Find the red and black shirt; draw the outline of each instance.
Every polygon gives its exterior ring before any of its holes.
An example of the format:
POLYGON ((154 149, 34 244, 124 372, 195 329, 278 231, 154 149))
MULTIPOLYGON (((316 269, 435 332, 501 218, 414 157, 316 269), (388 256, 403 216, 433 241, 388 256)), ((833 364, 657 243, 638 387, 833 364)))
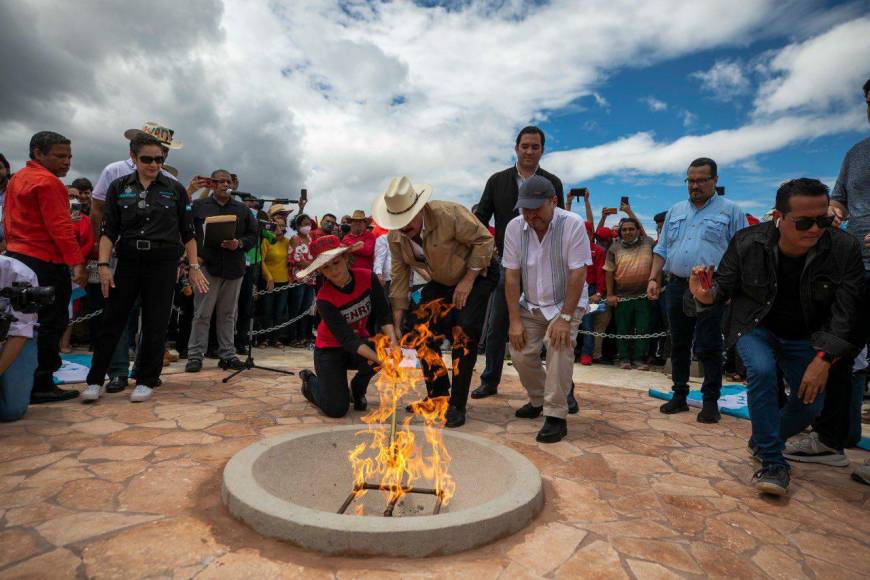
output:
POLYGON ((360 269, 351 269, 351 281, 341 289, 326 279, 316 297, 316 305, 321 318, 318 328, 315 346, 319 348, 342 348, 355 354, 365 338, 369 337, 369 321, 373 320, 376 329, 391 323, 391 311, 382 286, 375 275, 370 270, 360 269))

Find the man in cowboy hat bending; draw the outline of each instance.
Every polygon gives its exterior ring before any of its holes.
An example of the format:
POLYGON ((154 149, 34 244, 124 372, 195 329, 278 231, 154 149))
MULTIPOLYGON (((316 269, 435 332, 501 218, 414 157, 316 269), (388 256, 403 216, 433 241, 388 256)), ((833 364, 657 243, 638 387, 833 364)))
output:
MULTIPOLYGON (((409 281, 412 269, 426 272, 431 279, 422 287, 420 308, 409 315, 412 323, 417 321, 417 313, 439 300, 453 307, 441 324, 453 337, 453 376, 452 387, 443 361, 421 360, 429 397, 450 396, 450 403, 446 416, 446 427, 459 427, 465 423, 465 410, 473 368, 476 360, 477 346, 490 293, 497 282, 498 269, 491 267, 494 248, 494 238, 468 209, 456 203, 443 201, 430 201, 432 190, 430 185, 414 185, 405 177, 392 179, 386 192, 374 200, 372 218, 388 231, 392 276, 390 295, 396 328, 401 330, 405 312, 409 306, 409 281)), ((433 351, 440 352, 437 338, 428 345, 433 351)))

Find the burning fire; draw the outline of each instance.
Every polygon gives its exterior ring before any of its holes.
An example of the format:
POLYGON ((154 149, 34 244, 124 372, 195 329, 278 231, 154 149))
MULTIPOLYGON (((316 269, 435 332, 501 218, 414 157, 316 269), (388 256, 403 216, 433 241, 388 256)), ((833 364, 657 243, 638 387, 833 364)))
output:
MULTIPOLYGON (((386 336, 377 336, 375 342, 379 358, 384 361, 375 384, 380 397, 380 405, 361 420, 369 426, 356 434, 369 436, 369 441, 360 443, 348 455, 354 474, 354 499, 360 498, 373 488, 379 489, 384 495, 391 515, 393 506, 417 484, 431 485, 441 505, 446 505, 454 494, 456 485, 448 471, 451 458, 444 444, 441 434, 448 405, 448 397, 438 397, 411 404, 414 414, 406 416, 399 422, 397 410, 403 397, 414 390, 416 382, 422 379, 416 369, 401 367, 402 351, 389 343, 386 336), (418 435, 409 428, 415 414, 422 418, 425 445, 418 444, 418 435)), ((401 338, 401 348, 417 350, 418 359, 436 368, 436 376, 448 373, 439 353, 427 347, 429 340, 440 341, 443 337, 432 332, 429 326, 444 318, 453 306, 438 300, 419 308, 416 312, 419 321, 414 330, 401 338)), ((467 339, 462 335, 454 338, 455 345, 465 345, 467 339)), ((354 513, 362 516, 362 505, 358 504, 354 513)))

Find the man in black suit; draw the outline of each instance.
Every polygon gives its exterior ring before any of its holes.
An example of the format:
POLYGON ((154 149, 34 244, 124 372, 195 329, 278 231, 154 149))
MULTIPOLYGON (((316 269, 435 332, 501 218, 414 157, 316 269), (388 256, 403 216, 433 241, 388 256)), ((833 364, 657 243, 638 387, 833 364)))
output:
MULTIPOLYGON (((533 175, 543 176, 553 184, 558 200, 558 207, 564 208, 563 185, 559 178, 539 167, 539 161, 544 151, 545 137, 541 129, 534 126, 527 126, 520 131, 516 139, 515 152, 518 161, 515 165, 492 175, 488 180, 480 200, 474 213, 481 222, 487 226, 494 214, 496 247, 499 257, 502 255, 505 232, 508 222, 519 214, 515 209, 520 185, 533 175)), ((471 397, 477 399, 495 395, 501 379, 509 322, 504 285, 504 273, 502 268, 500 280, 490 299, 486 337, 486 367, 481 376, 481 385, 471 393, 471 397)))

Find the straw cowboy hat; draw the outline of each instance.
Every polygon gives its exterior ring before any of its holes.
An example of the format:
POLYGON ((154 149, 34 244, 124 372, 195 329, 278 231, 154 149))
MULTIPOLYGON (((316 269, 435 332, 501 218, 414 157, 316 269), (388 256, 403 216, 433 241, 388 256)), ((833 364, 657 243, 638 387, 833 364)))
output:
POLYGON ((368 223, 371 220, 365 214, 364 210, 355 210, 350 217, 350 221, 364 221, 368 223))
POLYGON ((319 270, 329 262, 335 258, 348 252, 352 252, 357 250, 363 246, 363 242, 357 242, 349 246, 342 246, 338 236, 329 235, 320 237, 310 244, 309 249, 314 259, 310 265, 296 274, 297 279, 302 279, 319 270))
POLYGON ((412 184, 407 177, 392 178, 386 191, 374 199, 372 210, 372 218, 382 227, 389 230, 401 229, 410 222, 430 199, 432 192, 432 186, 424 184, 412 184))
POLYGON ((286 206, 282 204, 272 204, 269 208, 267 214, 271 217, 278 213, 282 213, 289 214, 291 210, 286 206))
POLYGON ((145 124, 142 129, 129 129, 123 133, 126 140, 131 140, 139 134, 146 134, 156 138, 161 144, 170 149, 181 149, 183 146, 183 142, 173 139, 174 131, 157 123, 148 121, 145 124))

